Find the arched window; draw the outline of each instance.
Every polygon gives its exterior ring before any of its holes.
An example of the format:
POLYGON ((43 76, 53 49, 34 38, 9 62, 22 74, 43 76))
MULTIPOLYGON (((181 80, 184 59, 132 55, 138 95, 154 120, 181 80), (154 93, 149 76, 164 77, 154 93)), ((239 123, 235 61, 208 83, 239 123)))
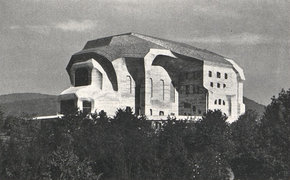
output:
POLYGON ((217 83, 217 88, 220 88, 220 83, 217 83))
POLYGON ((151 77, 150 80, 150 97, 153 98, 153 81, 151 77))
POLYGON ((163 101, 165 98, 165 93, 164 80, 161 79, 160 82, 161 80, 161 89, 162 95, 161 96, 163 101))
POLYGON ((75 86, 82 86, 89 85, 91 82, 91 76, 90 78, 89 70, 86 68, 78 68, 77 70, 76 68, 75 75, 75 86))
POLYGON ((126 84, 127 86, 127 92, 131 94, 132 92, 132 78, 129 76, 127 76, 126 84))
POLYGON ((173 83, 171 83, 170 86, 170 100, 171 102, 175 102, 175 89, 173 85, 173 83))
POLYGON ((219 72, 217 72, 217 78, 220 78, 221 77, 221 73, 219 72))
POLYGON ((209 77, 212 77, 212 71, 209 71, 209 75, 208 73, 209 77))

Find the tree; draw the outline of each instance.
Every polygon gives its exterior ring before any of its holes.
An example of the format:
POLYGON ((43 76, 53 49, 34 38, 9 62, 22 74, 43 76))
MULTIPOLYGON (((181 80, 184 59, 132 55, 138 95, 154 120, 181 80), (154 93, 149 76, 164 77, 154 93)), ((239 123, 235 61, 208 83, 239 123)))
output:
POLYGON ((258 114, 253 111, 249 110, 239 117, 237 121, 236 121, 231 124, 232 134, 233 140, 235 144, 235 152, 231 159, 231 167, 234 173, 236 179, 242 179, 240 180, 249 179, 260 179, 262 175, 260 170, 263 165, 263 161, 259 158, 261 155, 261 150, 258 143, 260 137, 259 137, 258 133, 259 123, 258 114))
POLYGON ((202 119, 196 122, 193 129, 192 133, 186 138, 186 142, 190 152, 191 156, 194 161, 195 172, 195 179, 229 179, 229 168, 230 170, 229 157, 233 156, 234 146, 231 136, 229 124, 226 122, 227 116, 219 110, 210 110, 205 114, 203 115, 202 119))
POLYGON ((263 150, 263 154, 262 154, 264 161, 263 173, 267 178, 280 179, 290 179, 290 175, 289 171, 290 167, 290 156, 289 152, 290 146, 290 90, 286 91, 282 89, 277 98, 274 96, 270 104, 266 108, 264 115, 261 121, 259 132, 261 137, 260 145, 263 150))

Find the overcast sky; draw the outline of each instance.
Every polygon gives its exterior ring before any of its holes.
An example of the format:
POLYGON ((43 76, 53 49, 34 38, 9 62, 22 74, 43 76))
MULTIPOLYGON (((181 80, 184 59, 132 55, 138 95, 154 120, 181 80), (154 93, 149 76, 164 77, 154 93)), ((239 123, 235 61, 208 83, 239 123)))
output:
POLYGON ((244 96, 263 104, 268 104, 272 96, 278 94, 282 88, 288 89, 290 85, 290 0, 280 0, 165 0, 51 0, 1 0, 0 5, 0 94, 34 92, 57 95, 70 86, 68 74, 65 70, 72 54, 80 51, 88 40, 129 32, 134 32, 185 43, 212 51, 232 59, 243 68, 246 78, 244 85, 244 96))

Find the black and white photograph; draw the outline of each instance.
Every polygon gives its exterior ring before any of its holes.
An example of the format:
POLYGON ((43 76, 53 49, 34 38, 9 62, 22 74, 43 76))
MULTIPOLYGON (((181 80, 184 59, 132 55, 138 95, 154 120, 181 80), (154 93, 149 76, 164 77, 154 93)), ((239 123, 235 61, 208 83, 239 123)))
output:
POLYGON ((290 180, 290 0, 102 0, 0 0, 0 180, 290 180))

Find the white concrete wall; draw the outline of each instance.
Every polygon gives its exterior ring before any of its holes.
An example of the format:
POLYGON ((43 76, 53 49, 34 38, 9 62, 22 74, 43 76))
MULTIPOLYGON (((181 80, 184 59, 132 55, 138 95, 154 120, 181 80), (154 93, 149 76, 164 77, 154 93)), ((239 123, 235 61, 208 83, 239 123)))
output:
POLYGON ((152 66, 152 63, 156 56, 161 55, 169 56, 171 57, 175 57, 170 51, 166 50, 155 49, 151 49, 149 53, 144 57, 145 71, 145 115, 150 115, 150 110, 152 110, 152 116, 159 115, 159 111, 163 111, 165 116, 168 115, 173 114, 177 115, 178 113, 178 94, 175 88, 175 91, 174 89, 175 96, 175 100, 174 102, 170 100, 170 91, 171 81, 172 81, 169 75, 165 69, 163 67, 159 66, 152 66), (151 97, 151 81, 150 79, 154 80, 153 81, 153 97, 151 97), (162 80, 164 83, 164 98, 163 100, 163 95, 162 80))
POLYGON ((237 72, 230 66, 206 63, 205 61, 203 70, 204 72, 204 87, 208 89, 209 94, 208 99, 208 109, 219 109, 223 112, 228 116, 228 121, 230 122, 237 119, 240 114, 238 110, 239 103, 242 103, 242 99, 238 101, 238 99, 242 93, 242 86, 239 82, 237 72), (220 72, 221 75, 219 79, 217 76, 217 72, 220 72), (209 71, 213 72, 212 73, 212 77, 209 77, 209 71), (218 82, 220 84, 220 88, 217 87, 218 82), (225 72, 227 75, 227 79, 225 79, 225 72), (221 104, 219 104, 219 99, 221 99, 221 104), (215 99, 218 102, 215 105, 215 99), (211 87, 211 83, 213 83, 213 87, 211 87), (223 103, 224 100, 225 106, 223 103), (224 86, 225 83, 225 88, 224 86))

